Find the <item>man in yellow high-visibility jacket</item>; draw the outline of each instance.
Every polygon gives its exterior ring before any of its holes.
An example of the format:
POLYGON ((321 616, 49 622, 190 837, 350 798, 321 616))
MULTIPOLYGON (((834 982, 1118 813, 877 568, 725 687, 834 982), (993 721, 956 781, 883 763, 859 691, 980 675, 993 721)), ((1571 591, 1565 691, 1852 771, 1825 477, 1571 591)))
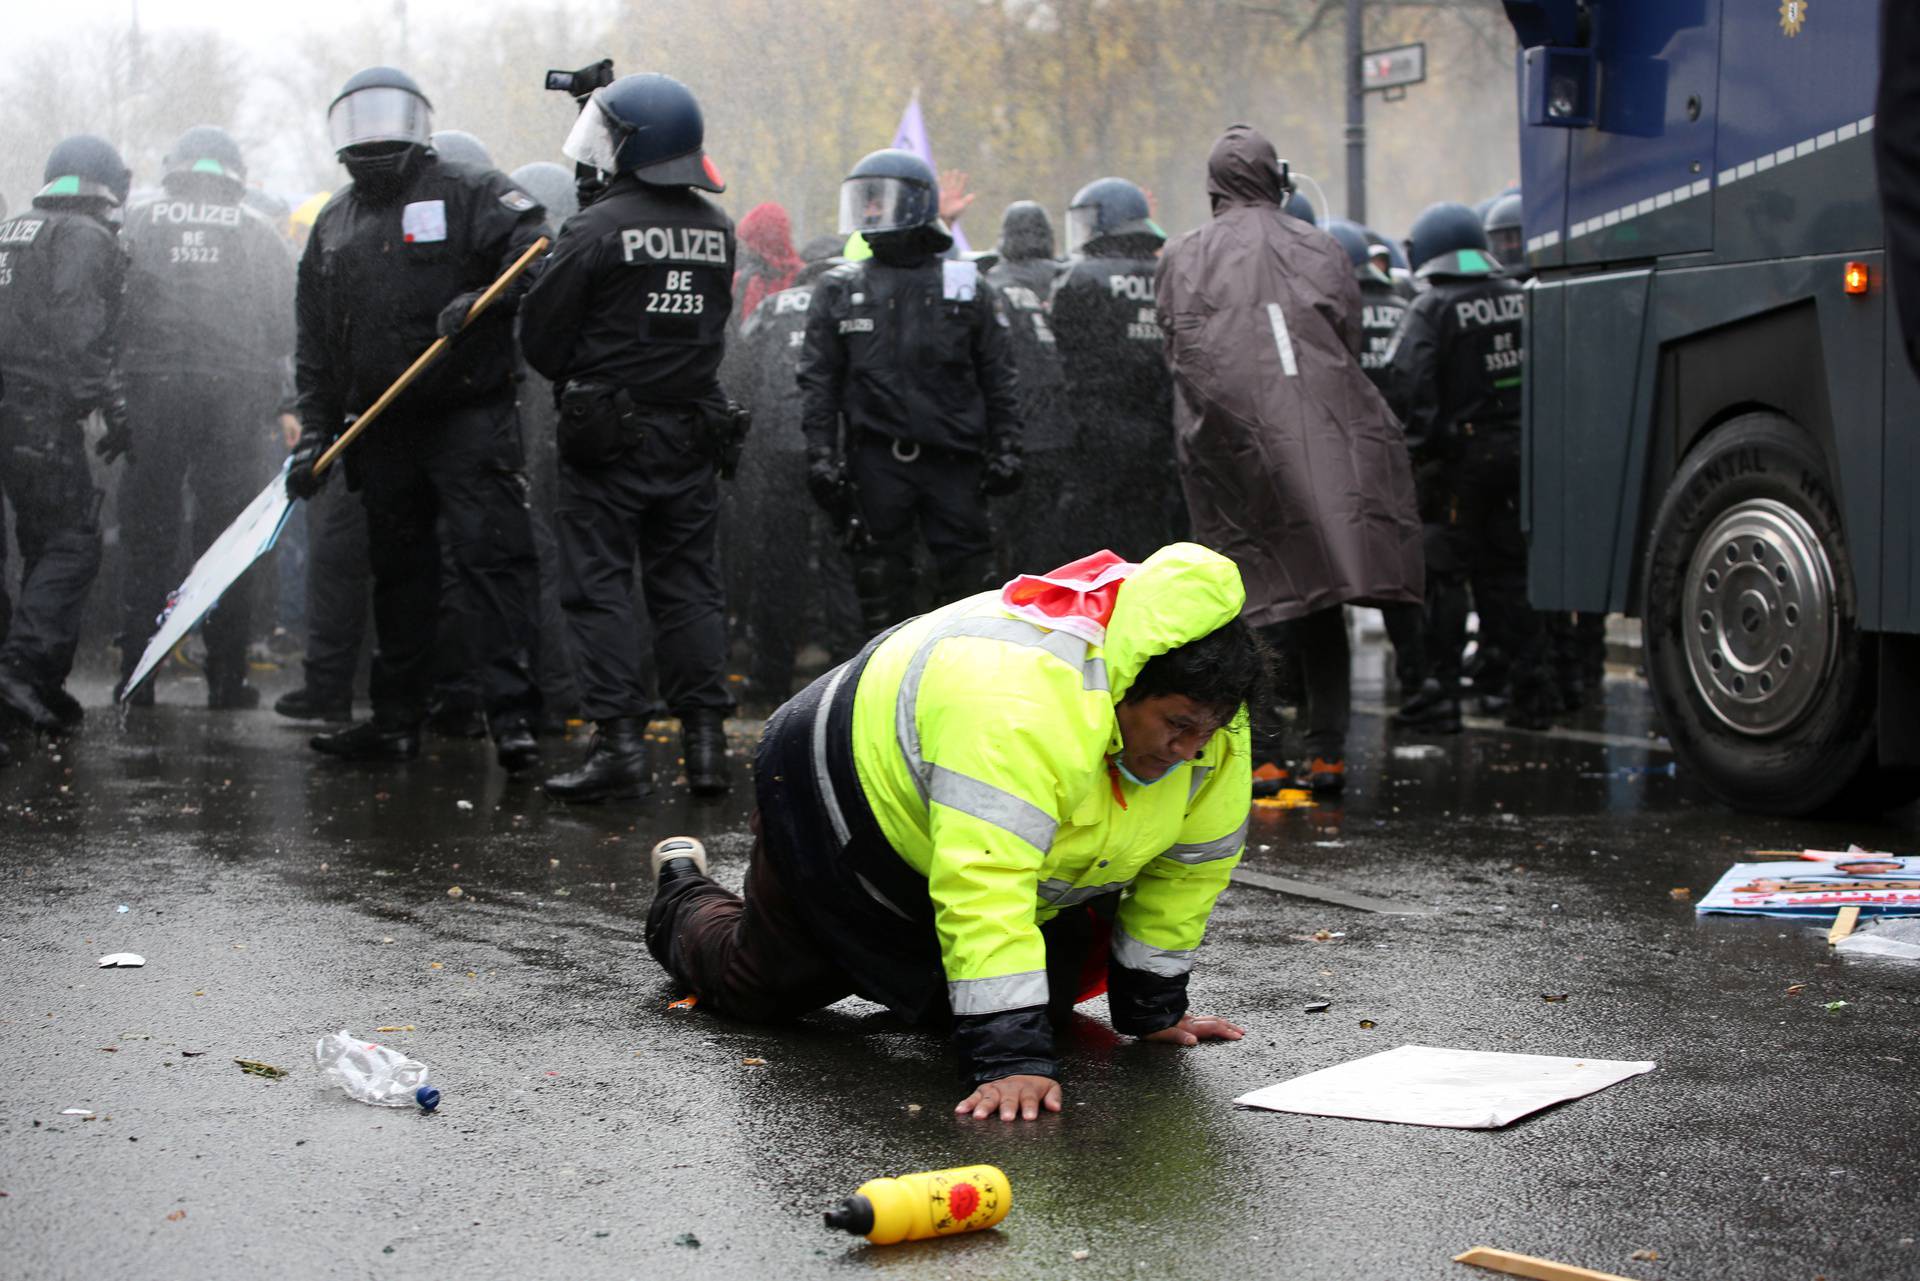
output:
POLYGON ((781 708, 769 721, 756 757, 756 840, 742 899, 708 879, 703 848, 689 837, 664 840, 653 851, 658 888, 646 927, 650 951, 708 1007, 744 1020, 779 1021, 857 993, 921 1025, 950 1025, 974 1092, 955 1110, 1011 1119, 1062 1106, 1050 1023, 1105 987, 1117 1032, 1183 1045, 1243 1035, 1231 1022, 1187 1013, 1186 982, 1213 906, 1244 846, 1251 789, 1246 707, 1264 680, 1263 651, 1239 617, 1245 595, 1234 563, 1195 544, 1173 544, 1134 566, 1108 552, 956 602, 892 629, 781 708))

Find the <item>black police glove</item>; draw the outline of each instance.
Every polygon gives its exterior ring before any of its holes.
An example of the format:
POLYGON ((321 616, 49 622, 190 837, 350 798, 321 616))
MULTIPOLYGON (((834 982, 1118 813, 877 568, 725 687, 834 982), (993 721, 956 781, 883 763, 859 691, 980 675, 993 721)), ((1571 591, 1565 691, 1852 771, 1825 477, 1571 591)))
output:
POLYGON ((1006 450, 990 455, 986 460, 980 483, 980 489, 983 495, 995 497, 1009 495, 1020 489, 1024 476, 1024 459, 1018 451, 1006 450))
POLYGON ((124 457, 131 458, 133 437, 125 401, 121 396, 114 396, 100 406, 106 430, 95 446, 96 455, 109 465, 124 457))
POLYGON ((314 465, 326 450, 328 443, 313 432, 304 432, 290 455, 286 483, 287 492, 292 499, 310 499, 319 492, 332 470, 316 473, 314 465))
POLYGON ((831 514, 837 514, 842 506, 846 474, 845 464, 834 450, 824 447, 815 447, 808 450, 807 484, 809 492, 818 506, 831 514))
POLYGON ((439 337, 451 338, 462 330, 466 323, 469 311, 484 291, 476 290, 459 294, 441 310, 436 321, 436 332, 439 337))

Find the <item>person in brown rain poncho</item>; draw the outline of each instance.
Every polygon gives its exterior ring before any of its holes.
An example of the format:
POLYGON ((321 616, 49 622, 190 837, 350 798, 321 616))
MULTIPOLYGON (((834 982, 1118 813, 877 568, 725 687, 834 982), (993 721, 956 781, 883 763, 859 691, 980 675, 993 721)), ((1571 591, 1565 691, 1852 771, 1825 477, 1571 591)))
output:
MULTIPOLYGON (((1400 425, 1359 364, 1362 303, 1348 256, 1328 233, 1284 213, 1285 181, 1272 142, 1248 125, 1232 125, 1215 144, 1208 159, 1212 221, 1168 244, 1156 276, 1157 307, 1176 386, 1176 451, 1195 538, 1237 562, 1248 590, 1245 617, 1272 642, 1299 657, 1306 688, 1302 780, 1319 792, 1337 792, 1344 784, 1345 739, 1350 713, 1349 649, 1342 605, 1420 603, 1424 584, 1421 533, 1408 455, 1400 425)), ((1255 724, 1254 761, 1270 787, 1286 777, 1277 713, 1268 708, 1255 724)))

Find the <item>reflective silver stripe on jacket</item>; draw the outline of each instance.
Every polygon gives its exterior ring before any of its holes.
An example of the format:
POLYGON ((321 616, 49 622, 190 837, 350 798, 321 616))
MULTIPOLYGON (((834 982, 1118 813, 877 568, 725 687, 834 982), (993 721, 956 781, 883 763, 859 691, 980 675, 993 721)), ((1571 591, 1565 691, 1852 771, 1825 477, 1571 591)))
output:
POLYGON ((1214 840, 1200 843, 1174 844, 1160 856, 1185 864, 1197 864, 1231 857, 1243 847, 1248 829, 1248 821, 1244 821, 1234 832, 1214 840))
POLYGON ((1116 924, 1112 932, 1110 952, 1113 960, 1126 968, 1168 978, 1184 977, 1192 969, 1197 949, 1164 949, 1152 947, 1134 938, 1116 924))
POLYGON ((831 708, 838 689, 848 672, 850 660, 835 668, 819 701, 815 706, 811 737, 812 759, 815 781, 838 842, 843 849, 849 840, 850 831, 833 786, 829 771, 827 741, 831 708))
POLYGON ((1189 794, 1189 805, 1194 799, 1214 767, 1196 764, 1191 767, 1191 774, 1189 794))
POLYGON ((954 1016, 981 1015, 1045 1005, 1050 994, 1044 969, 991 978, 953 981, 948 983, 950 1005, 954 1016))
POLYGON ((916 719, 919 685, 933 649, 942 640, 964 637, 992 639, 1016 645, 1041 647, 1082 672, 1083 690, 1107 690, 1109 686, 1104 659, 1089 659, 1087 642, 1064 631, 1052 631, 1020 619, 991 617, 960 618, 934 631, 921 644, 904 672, 896 703, 896 735, 911 777, 923 799, 930 798, 930 769, 924 757, 916 719))
POLYGON ((930 769, 929 800, 1001 828, 1045 853, 1049 848, 1059 823, 1047 812, 1014 794, 961 773, 934 764, 930 769))
POLYGON ((1038 888, 1039 898, 1048 904, 1064 908, 1080 905, 1105 895, 1124 889, 1131 882, 1125 881, 1116 881, 1098 885, 1076 886, 1073 882, 1063 879, 1055 878, 1041 882, 1038 888))

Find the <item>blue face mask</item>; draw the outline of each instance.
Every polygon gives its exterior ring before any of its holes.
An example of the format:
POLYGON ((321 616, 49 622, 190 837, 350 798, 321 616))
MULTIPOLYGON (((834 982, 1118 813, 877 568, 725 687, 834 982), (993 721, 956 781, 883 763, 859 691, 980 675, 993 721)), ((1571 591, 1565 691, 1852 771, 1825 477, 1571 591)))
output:
POLYGON ((1114 766, 1126 780, 1138 786, 1147 787, 1164 780, 1177 770, 1177 765, 1170 767, 1161 775, 1151 780, 1140 778, 1131 771, 1126 764, 1123 756, 1116 755, 1113 759, 1114 766))

